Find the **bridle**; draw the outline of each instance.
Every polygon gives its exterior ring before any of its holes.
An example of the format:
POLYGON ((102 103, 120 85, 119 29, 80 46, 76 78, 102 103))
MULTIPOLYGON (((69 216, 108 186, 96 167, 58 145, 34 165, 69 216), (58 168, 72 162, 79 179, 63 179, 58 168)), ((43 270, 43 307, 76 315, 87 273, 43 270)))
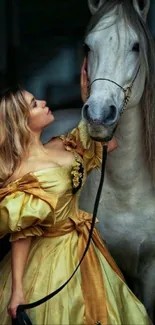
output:
POLYGON ((114 84, 120 88, 121 88, 124 93, 124 98, 122 108, 120 114, 122 114, 129 101, 131 96, 132 90, 133 85, 137 77, 140 70, 140 64, 139 66, 136 73, 134 78, 129 86, 126 88, 123 87, 116 82, 110 79, 104 78, 98 78, 94 79, 91 83, 88 83, 88 97, 90 97, 92 84, 97 81, 103 80, 101 81, 106 81, 110 82, 114 84))

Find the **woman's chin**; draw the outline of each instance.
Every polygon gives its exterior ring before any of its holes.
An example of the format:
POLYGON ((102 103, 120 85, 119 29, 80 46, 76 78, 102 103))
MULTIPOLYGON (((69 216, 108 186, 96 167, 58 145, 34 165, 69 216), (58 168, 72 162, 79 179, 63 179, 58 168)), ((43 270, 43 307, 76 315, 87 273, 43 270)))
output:
POLYGON ((55 118, 52 112, 49 114, 49 121, 48 125, 52 123, 55 119, 55 118))

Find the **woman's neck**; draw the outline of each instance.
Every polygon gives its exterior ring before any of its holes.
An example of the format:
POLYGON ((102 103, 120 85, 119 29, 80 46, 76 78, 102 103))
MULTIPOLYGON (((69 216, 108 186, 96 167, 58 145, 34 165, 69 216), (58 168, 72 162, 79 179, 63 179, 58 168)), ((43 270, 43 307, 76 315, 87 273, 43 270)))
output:
POLYGON ((32 139, 29 146, 28 151, 26 153, 26 157, 25 155, 24 159, 29 159, 40 158, 40 154, 41 156, 44 152, 45 154, 45 149, 43 144, 42 143, 40 138, 40 134, 33 134, 32 139))

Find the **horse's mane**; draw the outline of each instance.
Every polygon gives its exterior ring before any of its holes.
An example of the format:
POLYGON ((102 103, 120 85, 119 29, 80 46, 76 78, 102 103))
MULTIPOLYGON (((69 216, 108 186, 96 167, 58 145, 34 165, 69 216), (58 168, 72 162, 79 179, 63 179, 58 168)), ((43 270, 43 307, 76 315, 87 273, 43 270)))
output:
POLYGON ((144 142, 146 155, 154 182, 155 182, 155 44, 152 36, 147 25, 134 9, 131 0, 107 0, 96 13, 97 14, 93 15, 87 27, 86 32, 86 36, 93 31, 93 30, 102 18, 105 15, 110 14, 112 10, 116 7, 116 11, 117 9, 119 14, 123 16, 126 23, 127 28, 129 26, 133 27, 139 38, 141 53, 144 59, 146 72, 146 78, 144 91, 141 100, 141 104, 143 123, 144 129, 142 142, 144 142))

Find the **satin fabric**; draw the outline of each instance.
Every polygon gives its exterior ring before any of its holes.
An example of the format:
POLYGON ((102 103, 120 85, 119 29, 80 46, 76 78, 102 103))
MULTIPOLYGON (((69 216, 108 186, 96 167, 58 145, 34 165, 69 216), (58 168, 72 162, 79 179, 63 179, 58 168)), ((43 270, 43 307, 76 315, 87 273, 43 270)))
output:
MULTIPOLYGON (((61 137, 66 149, 75 152, 75 158, 71 166, 48 168, 28 174, 0 190, 0 237, 10 232, 10 241, 32 236, 32 242, 23 280, 25 298, 28 303, 35 301, 55 290, 67 280, 74 270, 84 250, 89 233, 92 215, 78 209, 79 189, 76 194, 72 194, 72 181, 71 174, 76 164, 80 162, 83 166, 85 171, 83 176, 82 185, 85 181, 87 173, 96 167, 100 167, 102 150, 101 144, 93 141, 88 137, 87 130, 85 123, 81 122, 78 127, 66 136, 61 137)), ((138 325, 151 324, 144 307, 127 286, 120 271, 107 250, 96 229, 95 228, 90 248, 81 266, 69 284, 56 296, 44 304, 27 312, 34 325, 72 325, 111 324, 138 325)), ((7 306, 9 302, 11 291, 11 265, 9 252, 0 265, 0 324, 11 325, 11 320, 7 313, 7 306)), ((78 182, 78 174, 76 174, 76 182, 78 182)))

